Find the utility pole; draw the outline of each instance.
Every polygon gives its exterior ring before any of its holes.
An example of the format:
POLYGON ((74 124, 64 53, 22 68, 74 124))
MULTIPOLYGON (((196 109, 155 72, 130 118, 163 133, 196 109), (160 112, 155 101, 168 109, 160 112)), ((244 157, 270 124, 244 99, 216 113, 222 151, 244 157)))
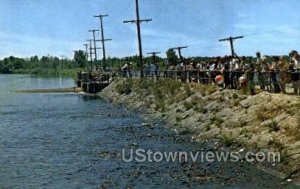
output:
POLYGON ((82 44, 85 46, 85 50, 86 60, 88 60, 88 52, 89 44, 85 43, 87 44, 82 44))
POLYGON ((93 66, 92 64, 93 60, 92 53, 93 55, 92 49, 93 51, 92 45, 92 41, 94 41, 90 39, 86 41, 90 42, 89 43, 89 47, 90 61, 90 67, 91 65, 90 69, 92 72, 93 66))
POLYGON ((175 47, 170 49, 173 50, 177 50, 178 52, 179 57, 182 62, 183 60, 183 59, 181 51, 183 49, 188 48, 188 46, 181 46, 179 47, 175 47))
MULTIPOLYGON (((85 54, 86 62, 88 62, 88 55, 89 57, 88 52, 89 45, 90 44, 86 43, 82 45, 86 46, 85 47, 85 54)), ((86 67, 87 69, 87 65, 86 63, 86 67)))
POLYGON ((151 55, 152 55, 154 65, 155 63, 156 65, 156 55, 162 53, 160 52, 150 52, 146 54, 151 55))
MULTIPOLYGON (((94 49, 97 50, 95 51, 103 49, 99 47, 98 47, 94 49)), ((95 65, 97 65, 96 63, 95 65)), ((97 41, 97 40, 96 39, 96 41, 97 41)), ((97 61, 96 62, 97 64, 97 61)))
POLYGON ((137 28, 138 41, 139 55, 139 61, 141 69, 140 72, 140 77, 142 78, 144 77, 143 68, 144 70, 143 60, 142 45, 141 32, 140 23, 145 22, 149 22, 153 20, 151 19, 140 19, 139 10, 139 0, 135 0, 136 8, 136 20, 123 21, 123 23, 132 23, 136 24, 137 28))
POLYGON ((232 57, 233 59, 236 55, 237 56, 234 50, 234 45, 233 44, 234 40, 244 38, 244 36, 239 36, 235 37, 231 37, 223 39, 218 40, 221 42, 225 41, 229 41, 230 42, 231 52, 232 57))
POLYGON ((105 45, 105 41, 110 41, 113 39, 105 39, 104 34, 103 19, 105 17, 110 16, 107 14, 105 15, 94 15, 95 18, 99 18, 100 20, 101 37, 101 40, 97 40, 102 42, 102 46, 103 60, 102 58, 103 62, 103 65, 105 65, 106 59, 106 52, 105 45))
POLYGON ((160 52, 148 52, 147 54, 154 56, 157 56, 155 55, 162 53, 160 52))
POLYGON ((92 29, 94 30, 89 30, 87 31, 92 32, 93 36, 94 51, 95 59, 94 60, 96 64, 97 62, 97 52, 96 39, 95 32, 98 31, 100 30, 98 30, 92 29))

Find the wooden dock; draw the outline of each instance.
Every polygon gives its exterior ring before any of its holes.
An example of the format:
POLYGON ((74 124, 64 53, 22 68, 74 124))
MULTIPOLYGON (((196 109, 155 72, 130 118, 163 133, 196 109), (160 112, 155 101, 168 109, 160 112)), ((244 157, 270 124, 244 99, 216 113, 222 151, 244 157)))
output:
POLYGON ((38 89, 18 90, 14 91, 17 93, 77 93, 82 92, 86 93, 95 94, 101 91, 110 84, 111 76, 111 74, 109 73, 97 74, 93 74, 93 77, 89 76, 89 73, 85 72, 78 72, 76 83, 76 87, 62 88, 42 89, 38 89))

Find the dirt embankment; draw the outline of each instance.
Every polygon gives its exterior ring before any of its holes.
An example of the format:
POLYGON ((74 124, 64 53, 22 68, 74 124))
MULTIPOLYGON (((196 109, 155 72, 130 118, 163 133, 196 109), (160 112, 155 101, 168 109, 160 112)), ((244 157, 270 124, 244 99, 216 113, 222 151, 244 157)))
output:
POLYGON ((162 80, 158 82, 148 81, 141 82, 137 80, 118 80, 102 91, 101 96, 107 98, 116 103, 126 104, 130 108, 137 110, 142 110, 149 115, 165 119, 175 131, 191 134, 193 139, 200 141, 208 139, 220 139, 225 145, 229 146, 234 143, 256 150, 264 150, 280 152, 282 162, 279 166, 279 169, 284 172, 286 177, 292 178, 300 183, 300 97, 280 94, 271 94, 266 92, 262 92, 254 96, 244 95, 241 91, 229 90, 219 91, 217 87, 197 84, 183 84, 179 82, 170 80, 162 80))

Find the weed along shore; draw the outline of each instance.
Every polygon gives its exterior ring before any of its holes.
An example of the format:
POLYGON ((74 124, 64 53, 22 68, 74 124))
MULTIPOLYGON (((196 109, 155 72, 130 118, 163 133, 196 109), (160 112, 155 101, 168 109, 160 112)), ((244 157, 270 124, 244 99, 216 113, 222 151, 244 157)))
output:
POLYGON ((201 142, 209 140, 219 141, 220 145, 216 148, 225 147, 232 150, 236 150, 242 154, 247 151, 256 152, 271 152, 280 154, 280 162, 268 164, 263 163, 258 165, 261 169, 266 170, 273 171, 275 176, 279 177, 285 182, 293 182, 299 185, 300 181, 300 134, 299 130, 300 126, 300 97, 281 94, 271 94, 266 92, 262 92, 253 96, 245 95, 242 91, 234 90, 219 90, 217 86, 196 84, 192 83, 188 84, 182 83, 178 81, 166 79, 160 79, 160 81, 131 79, 118 79, 111 84, 100 93, 101 96, 115 103, 125 104, 129 109, 140 110, 147 116, 162 119, 166 121, 171 129, 180 134, 190 136, 192 140, 201 142))

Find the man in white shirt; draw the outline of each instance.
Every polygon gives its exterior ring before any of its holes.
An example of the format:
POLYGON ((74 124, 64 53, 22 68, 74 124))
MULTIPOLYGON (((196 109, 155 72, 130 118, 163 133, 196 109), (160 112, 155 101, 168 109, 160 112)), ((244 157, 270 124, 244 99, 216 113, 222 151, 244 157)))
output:
POLYGON ((299 94, 300 92, 300 72, 299 74, 300 68, 300 56, 297 51, 294 50, 289 53, 290 60, 291 58, 291 63, 292 63, 290 71, 291 71, 291 78, 295 94, 299 94))

